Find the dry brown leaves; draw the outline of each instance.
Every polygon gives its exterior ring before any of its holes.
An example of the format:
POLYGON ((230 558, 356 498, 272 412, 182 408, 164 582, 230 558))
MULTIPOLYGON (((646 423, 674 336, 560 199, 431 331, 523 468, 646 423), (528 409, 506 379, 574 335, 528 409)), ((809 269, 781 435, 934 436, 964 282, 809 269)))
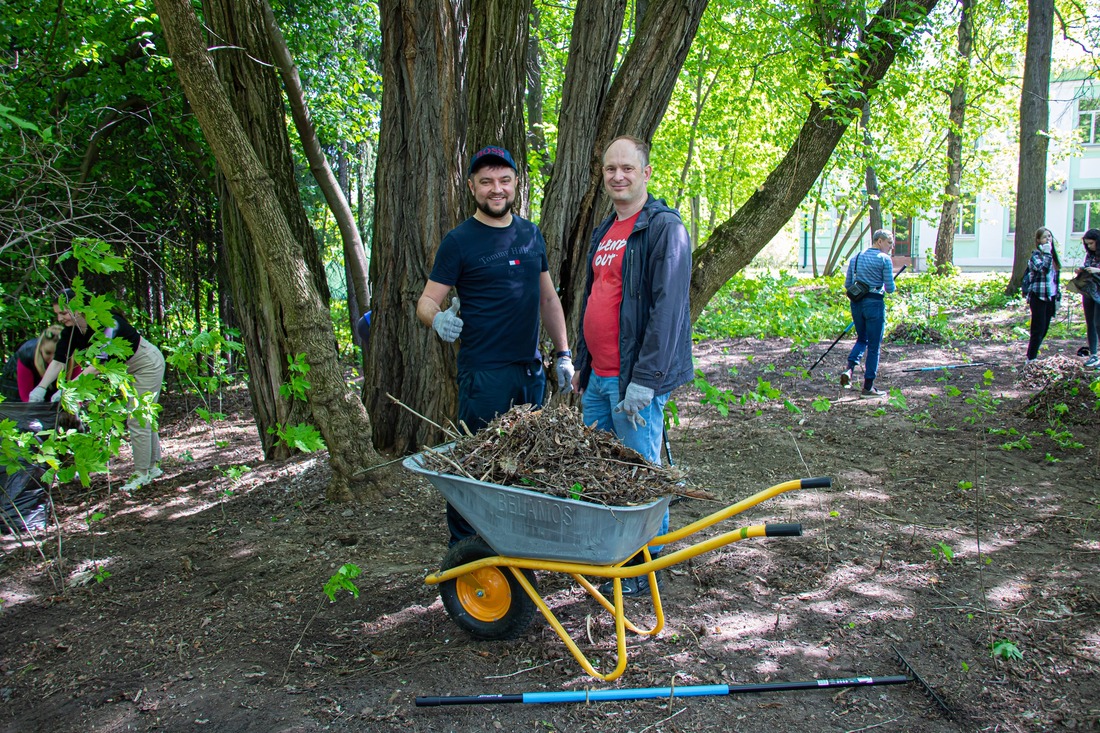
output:
POLYGON ((1037 392, 1028 401, 1025 410, 1026 414, 1042 419, 1057 419, 1064 424, 1085 424, 1094 423, 1100 415, 1096 407, 1098 396, 1091 391, 1091 384, 1100 378, 1100 373, 1083 367, 1081 360, 1058 354, 1033 361, 1026 365, 1017 381, 1017 385, 1037 392))
POLYGON ((464 473, 468 477, 494 484, 519 487, 563 498, 571 498, 612 506, 624 506, 650 502, 664 495, 688 493, 676 483, 683 478, 679 470, 652 465, 635 451, 625 446, 613 434, 584 425, 579 410, 565 406, 548 407, 535 411, 528 405, 521 405, 500 416, 475 435, 459 438, 449 455, 425 452, 425 468, 443 473, 464 473))

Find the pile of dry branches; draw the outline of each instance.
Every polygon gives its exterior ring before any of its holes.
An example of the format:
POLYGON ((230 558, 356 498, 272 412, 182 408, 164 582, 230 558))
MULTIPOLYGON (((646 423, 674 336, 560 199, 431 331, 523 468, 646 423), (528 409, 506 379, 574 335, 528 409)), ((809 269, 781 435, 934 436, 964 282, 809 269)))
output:
POLYGON ((516 407, 494 420, 482 431, 458 439, 450 453, 425 451, 425 467, 441 473, 460 474, 481 481, 527 489, 563 498, 571 498, 612 506, 644 504, 671 493, 687 494, 677 482, 683 477, 676 469, 659 467, 647 462, 640 454, 622 444, 613 434, 584 425, 578 410, 566 406, 548 407, 534 412, 528 404, 516 407))
POLYGON ((1100 373, 1084 368, 1081 360, 1058 354, 1033 361, 1026 365, 1017 381, 1017 385, 1037 391, 1027 403, 1025 411, 1029 416, 1045 420, 1055 419, 1066 424, 1095 424, 1100 414, 1096 407, 1098 399, 1089 386, 1100 377, 1100 373))

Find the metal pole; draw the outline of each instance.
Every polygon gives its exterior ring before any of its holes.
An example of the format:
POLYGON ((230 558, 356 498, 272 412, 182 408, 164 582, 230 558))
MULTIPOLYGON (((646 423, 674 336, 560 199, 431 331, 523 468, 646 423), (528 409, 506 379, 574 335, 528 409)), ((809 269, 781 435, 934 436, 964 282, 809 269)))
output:
POLYGON ((505 695, 495 695, 416 697, 415 706, 433 706, 479 704, 506 704, 513 703, 534 704, 584 702, 682 697, 715 696, 750 693, 905 684, 913 680, 905 674, 881 677, 864 677, 735 685, 710 685, 622 689, 582 690, 551 692, 536 692, 505 695))

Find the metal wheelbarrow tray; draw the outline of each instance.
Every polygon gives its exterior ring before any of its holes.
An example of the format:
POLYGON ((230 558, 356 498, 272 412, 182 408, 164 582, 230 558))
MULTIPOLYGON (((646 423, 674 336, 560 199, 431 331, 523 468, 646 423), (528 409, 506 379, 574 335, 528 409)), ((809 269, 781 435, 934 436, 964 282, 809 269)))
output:
POLYGON ((717 535, 653 558, 648 547, 673 544, 788 490, 831 487, 831 478, 823 477, 793 480, 780 483, 672 532, 657 536, 671 496, 641 506, 615 507, 568 499, 425 469, 423 452, 404 459, 403 466, 427 478, 479 533, 450 547, 438 573, 430 574, 424 582, 439 586, 444 607, 455 623, 479 640, 503 640, 516 638, 526 630, 538 609, 587 674, 607 682, 618 678, 625 670, 627 660, 625 631, 652 636, 664 629, 664 614, 655 572, 748 537, 801 536, 801 524, 758 524, 717 535), (543 600, 537 588, 534 570, 567 573, 613 616, 616 630, 617 659, 614 668, 604 674, 588 659, 543 600), (647 575, 656 619, 652 628, 641 628, 625 617, 621 579, 647 575), (613 579, 613 599, 606 598, 586 576, 613 579), (640 551, 646 562, 628 566, 622 564, 640 551))

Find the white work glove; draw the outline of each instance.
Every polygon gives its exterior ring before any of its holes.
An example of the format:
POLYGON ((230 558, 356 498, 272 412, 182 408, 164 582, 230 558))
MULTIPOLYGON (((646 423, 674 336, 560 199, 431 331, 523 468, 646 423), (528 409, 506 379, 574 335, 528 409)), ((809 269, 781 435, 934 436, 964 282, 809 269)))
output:
POLYGON ((555 366, 557 377, 558 387, 559 393, 566 394, 572 391, 572 385, 571 383, 575 370, 570 356, 563 355, 556 358, 555 366))
POLYGON ((631 382, 627 387, 625 398, 613 410, 617 413, 625 413, 635 429, 646 426, 646 421, 638 414, 651 403, 654 397, 654 390, 650 388, 631 382))
POLYGON ((1051 253, 1051 243, 1042 243, 1038 245, 1039 251, 1043 253, 1051 253))
POLYGON ((55 403, 60 401, 62 396, 61 390, 57 390, 51 397, 51 402, 55 403))
POLYGON ((31 403, 44 402, 47 391, 45 387, 37 386, 29 393, 28 400, 31 403))
POLYGON ((445 311, 441 311, 434 316, 432 323, 434 329, 442 340, 450 343, 455 341, 460 335, 463 325, 463 321, 459 318, 457 314, 460 307, 460 301, 458 297, 454 297, 451 302, 451 306, 445 311))

